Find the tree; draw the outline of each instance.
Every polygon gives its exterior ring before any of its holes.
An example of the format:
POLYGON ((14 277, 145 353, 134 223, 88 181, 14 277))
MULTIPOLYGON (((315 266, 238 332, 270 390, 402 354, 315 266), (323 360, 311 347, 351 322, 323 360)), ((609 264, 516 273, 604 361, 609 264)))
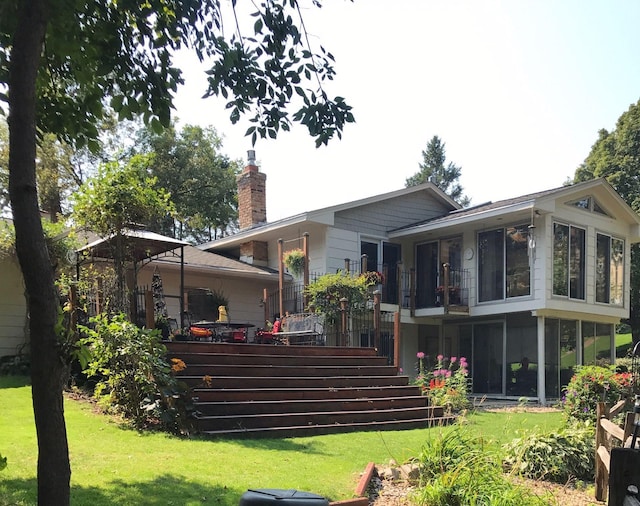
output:
MULTIPOLYGON (((619 117, 615 128, 612 132, 602 129, 598 132, 598 137, 585 161, 576 170, 573 182, 581 182, 600 177, 605 178, 635 212, 640 212, 640 179, 638 175, 640 155, 640 100, 619 117)), ((640 341, 640 245, 634 243, 631 247, 630 325, 632 330, 632 339, 634 344, 640 341)))
POLYGON ((98 148, 98 124, 104 113, 104 97, 110 97, 110 103, 122 120, 140 116, 156 129, 169 125, 173 93, 182 80, 180 71, 172 65, 172 55, 181 48, 192 48, 201 59, 211 62, 208 93, 227 98, 232 122, 237 122, 242 114, 253 113, 248 135, 275 138, 280 130, 289 130, 292 121, 305 125, 318 146, 341 134, 346 123, 354 121, 350 108, 340 96, 331 101, 320 83, 334 77, 333 56, 322 48, 319 54, 309 47, 297 0, 264 0, 251 18, 253 37, 242 37, 234 0, 229 7, 237 29, 225 29, 219 0, 150 0, 146 2, 54 2, 47 0, 4 0, 0 5, 0 100, 7 101, 9 112, 9 192, 16 234, 16 251, 24 279, 30 316, 32 394, 38 446, 38 502, 51 506, 70 504, 70 469, 62 393, 66 379, 56 327, 58 299, 39 214, 36 178, 36 143, 38 131, 51 133, 77 147, 98 148), (303 104, 291 115, 287 108, 298 95, 303 104))
POLYGON ((406 180, 406 187, 413 186, 427 182, 431 182, 437 186, 454 200, 464 207, 469 205, 471 199, 463 194, 463 189, 458 182, 461 175, 461 168, 450 162, 446 165, 445 143, 442 142, 438 136, 434 136, 428 143, 426 149, 422 151, 423 162, 419 164, 420 171, 406 180))
POLYGON ((148 176, 148 170, 153 157, 142 155, 135 155, 124 167, 115 162, 104 165, 95 177, 88 180, 74 196, 74 221, 78 226, 98 234, 102 237, 113 237, 114 264, 116 275, 116 296, 115 307, 117 311, 126 313, 128 300, 125 279, 125 266, 127 255, 124 233, 136 224, 143 224, 158 216, 171 216, 173 212, 169 193, 158 185, 157 178, 148 176))
POLYGON ((151 228, 163 234, 198 243, 213 239, 235 225, 237 218, 237 192, 236 177, 240 170, 240 165, 219 153, 222 142, 215 129, 186 125, 178 133, 173 125, 158 135, 149 129, 143 129, 133 150, 154 154, 149 170, 158 180, 158 184, 170 192, 172 201, 176 209, 175 219, 168 217, 161 217, 151 228))

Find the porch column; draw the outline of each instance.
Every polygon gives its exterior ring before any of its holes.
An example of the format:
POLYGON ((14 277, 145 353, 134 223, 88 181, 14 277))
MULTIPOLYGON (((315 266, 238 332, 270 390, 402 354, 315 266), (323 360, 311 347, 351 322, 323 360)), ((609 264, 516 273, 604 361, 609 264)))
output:
POLYGON ((539 401, 541 405, 546 406, 545 374, 545 320, 544 316, 537 316, 537 350, 538 356, 537 361, 538 365, 537 372, 537 388, 539 401))

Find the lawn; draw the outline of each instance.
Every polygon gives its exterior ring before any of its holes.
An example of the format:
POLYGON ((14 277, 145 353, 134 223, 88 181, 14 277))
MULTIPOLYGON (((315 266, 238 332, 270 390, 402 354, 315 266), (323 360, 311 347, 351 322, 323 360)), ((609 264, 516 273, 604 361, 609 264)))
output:
MULTIPOLYGON (((387 463, 391 458, 401 463, 418 454, 422 443, 439 428, 389 432, 367 432, 288 439, 218 440, 184 439, 157 433, 143 434, 122 428, 107 417, 96 412, 90 403, 66 398, 65 406, 72 470, 71 502, 75 505, 204 505, 235 506, 247 489, 273 488, 294 489, 316 493, 335 501, 351 497, 360 475, 368 462, 387 463)), ((0 473, 0 505, 35 505, 37 447, 29 386, 24 378, 0 377, 0 435, 0 453, 8 459, 8 467, 0 473)), ((490 448, 497 448, 521 431, 539 426, 551 430, 561 425, 561 413, 501 413, 479 412, 468 416, 466 428, 485 438, 490 448)))

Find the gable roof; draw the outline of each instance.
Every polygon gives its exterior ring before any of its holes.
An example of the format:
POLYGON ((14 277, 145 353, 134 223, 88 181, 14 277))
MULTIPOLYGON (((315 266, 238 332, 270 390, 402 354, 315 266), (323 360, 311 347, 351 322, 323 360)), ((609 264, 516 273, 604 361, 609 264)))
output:
POLYGON ((336 205, 301 213, 272 222, 263 223, 240 231, 232 235, 196 246, 204 251, 216 248, 230 248, 251 240, 262 240, 266 237, 274 238, 278 236, 279 231, 291 226, 306 223, 311 223, 332 226, 335 220, 335 215, 340 212, 416 193, 423 192, 443 203, 443 205, 452 209, 458 209, 462 207, 452 199, 438 187, 432 183, 428 182, 422 184, 336 205))
POLYGON ((584 182, 519 196, 494 202, 489 202, 468 208, 454 210, 442 216, 396 229, 389 232, 389 238, 396 238, 413 234, 482 220, 486 221, 495 218, 499 219, 506 214, 513 215, 536 211, 540 213, 553 213, 556 209, 556 204, 560 199, 564 203, 579 195, 586 195, 590 192, 598 193, 611 206, 615 206, 616 210, 629 223, 634 225, 635 233, 631 233, 636 239, 640 239, 640 216, 631 209, 604 178, 599 178, 584 182))

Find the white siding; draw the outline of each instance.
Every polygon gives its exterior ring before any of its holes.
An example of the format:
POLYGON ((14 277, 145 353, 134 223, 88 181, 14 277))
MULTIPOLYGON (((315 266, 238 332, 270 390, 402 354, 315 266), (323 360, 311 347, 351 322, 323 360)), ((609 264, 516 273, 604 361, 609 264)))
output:
POLYGON ((326 273, 333 273, 339 270, 344 270, 345 266, 345 259, 356 260, 360 258, 360 246, 358 233, 331 227, 327 231, 327 244, 326 273))
POLYGON ((16 354, 27 341, 25 334, 28 330, 27 323, 27 312, 23 280, 18 264, 10 259, 0 260, 0 356, 16 354))

